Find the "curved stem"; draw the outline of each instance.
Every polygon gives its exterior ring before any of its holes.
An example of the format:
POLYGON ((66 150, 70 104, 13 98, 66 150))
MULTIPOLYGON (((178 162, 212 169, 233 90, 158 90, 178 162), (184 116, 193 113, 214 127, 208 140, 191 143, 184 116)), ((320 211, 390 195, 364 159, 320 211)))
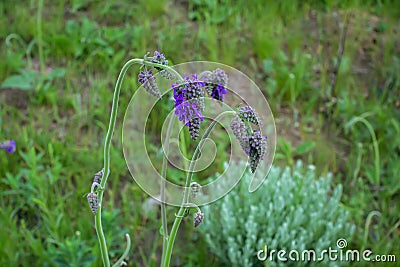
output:
POLYGON ((122 68, 118 77, 115 87, 113 98, 111 113, 108 130, 106 136, 104 146, 104 174, 101 181, 100 185, 102 189, 98 194, 98 200, 99 206, 98 211, 95 217, 95 226, 100 245, 100 249, 102 257, 103 264, 105 267, 109 267, 110 263, 106 241, 102 226, 101 218, 103 194, 104 194, 106 182, 110 173, 110 155, 111 141, 113 134, 115 126, 118 108, 118 104, 120 92, 122 85, 123 80, 126 73, 129 68, 134 64, 144 64, 150 66, 159 67, 165 69, 167 69, 175 74, 177 78, 182 79, 182 78, 173 68, 156 63, 150 62, 135 58, 128 61, 122 68))
POLYGON ((210 134, 212 130, 217 123, 219 119, 226 115, 234 115, 237 113, 234 111, 225 111, 217 116, 214 120, 209 126, 206 130, 201 139, 194 153, 191 161, 189 167, 187 174, 183 199, 181 206, 175 219, 172 227, 170 236, 168 240, 167 250, 166 251, 165 258, 163 261, 163 267, 168 267, 170 263, 172 251, 174 243, 177 233, 179 226, 183 218, 183 216, 188 208, 188 203, 187 205, 189 194, 189 189, 193 174, 193 171, 196 164, 196 160, 197 160, 206 139, 210 134))
POLYGON ((349 122, 345 125, 348 126, 353 125, 358 122, 362 122, 367 128, 369 132, 372 139, 373 149, 374 147, 374 152, 375 178, 375 182, 378 187, 380 186, 380 158, 378 142, 373 128, 371 124, 364 117, 360 116, 356 117, 355 117, 349 122))
POLYGON ((128 255, 131 245, 131 240, 129 234, 124 235, 126 236, 127 244, 126 248, 123 254, 122 255, 114 265, 113 263, 113 267, 117 267, 121 266, 121 265, 123 261, 128 255))

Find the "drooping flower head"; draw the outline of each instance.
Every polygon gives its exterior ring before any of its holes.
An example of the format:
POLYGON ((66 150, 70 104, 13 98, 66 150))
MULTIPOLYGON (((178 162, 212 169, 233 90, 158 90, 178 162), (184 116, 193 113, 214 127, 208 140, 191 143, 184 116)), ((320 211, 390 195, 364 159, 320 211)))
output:
POLYGON ((104 169, 103 169, 98 172, 94 174, 93 183, 95 183, 100 184, 104 174, 104 169))
MULTIPOLYGON (((159 52, 160 51, 154 51, 154 54, 151 61, 155 63, 157 63, 163 65, 168 66, 168 60, 166 59, 164 54, 159 52)), ((162 69, 158 67, 154 67, 158 70, 162 70, 162 69)))
POLYGON ((91 192, 87 195, 87 201, 88 199, 89 206, 93 214, 96 215, 98 210, 98 197, 95 193, 91 192))
POLYGON ((202 79, 205 83, 207 93, 213 98, 220 101, 223 101, 223 96, 227 93, 226 88, 228 80, 226 73, 222 70, 218 68, 217 69, 211 72, 205 72, 202 78, 202 79))
POLYGON ((243 106, 239 108, 238 112, 238 116, 244 121, 246 121, 254 124, 258 126, 260 125, 260 120, 258 114, 252 107, 248 106, 243 106))
POLYGON ((194 227, 197 227, 203 222, 204 218, 204 213, 201 212, 201 211, 197 211, 199 212, 195 213, 194 218, 194 227))
POLYGON ((250 168, 252 173, 254 173, 258 166, 261 160, 263 160, 265 155, 267 151, 267 137, 262 135, 259 130, 253 130, 250 124, 251 123, 258 125, 260 125, 260 121, 258 116, 254 109, 248 106, 239 108, 237 112, 237 116, 231 121, 231 128, 236 138, 239 142, 242 148, 249 157, 250 168))
POLYGON ((237 116, 231 121, 231 128, 236 138, 239 142, 243 150, 248 156, 249 154, 249 144, 247 132, 247 128, 245 123, 237 116))
POLYGON ((200 122, 204 120, 202 113, 204 110, 204 91, 203 93, 204 82, 198 80, 197 75, 193 74, 190 76, 184 75, 184 81, 172 84, 172 89, 174 90, 175 108, 175 113, 180 121, 182 121, 188 128, 192 139, 195 140, 199 137, 200 122))
POLYGON ((138 77, 138 82, 142 84, 146 91, 156 97, 161 98, 161 93, 156 82, 156 78, 154 77, 151 68, 149 71, 145 66, 142 71, 139 72, 138 77))
POLYGON ((261 135, 260 131, 256 130, 248 138, 249 142, 249 152, 250 164, 251 172, 254 173, 260 162, 260 161, 264 159, 264 155, 266 154, 266 144, 267 137, 261 135))
MULTIPOLYGON (((155 51, 153 56, 151 60, 152 62, 160 64, 166 66, 168 66, 168 61, 163 53, 158 52, 160 51, 155 51)), ((160 75, 165 78, 170 80, 174 79, 175 75, 170 72, 169 72, 166 70, 159 67, 153 67, 156 69, 159 71, 160 71, 160 75)))
POLYGON ((0 143, 0 149, 2 149, 6 150, 7 153, 14 153, 16 149, 16 142, 13 140, 8 140, 2 143, 0 143))

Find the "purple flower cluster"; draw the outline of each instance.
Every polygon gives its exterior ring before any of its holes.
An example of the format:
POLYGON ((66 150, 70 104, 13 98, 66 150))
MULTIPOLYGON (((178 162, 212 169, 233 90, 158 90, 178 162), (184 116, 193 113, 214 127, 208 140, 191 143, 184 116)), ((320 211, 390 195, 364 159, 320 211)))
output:
MULTIPOLYGON (((151 60, 152 62, 167 66, 168 66, 168 60, 166 59, 164 54, 159 52, 160 51, 155 51, 153 56, 151 60)), ((154 67, 158 70, 162 70, 162 68, 156 67, 154 67)))
MULTIPOLYGON (((167 66, 168 66, 168 60, 166 59, 164 54, 159 52, 160 51, 155 51, 153 56, 151 60, 152 62, 167 66)), ((160 75, 165 78, 171 80, 175 78, 175 76, 171 73, 166 70, 159 67, 153 67, 156 69, 159 71, 160 71, 160 75)))
POLYGON ((256 125, 260 125, 260 120, 258 114, 252 107, 248 106, 241 106, 238 111, 238 115, 242 120, 247 121, 256 125))
POLYGON ((7 153, 14 153, 16 149, 16 142, 13 140, 10 140, 6 141, 2 143, 0 143, 0 149, 2 149, 6 150, 7 153))
POLYGON ((249 145, 248 141, 247 128, 244 122, 237 116, 231 121, 231 128, 236 138, 239 142, 243 150, 248 156, 249 154, 249 145))
POLYGON ((87 195, 87 201, 88 199, 89 206, 93 214, 96 215, 98 210, 98 197, 95 193, 91 192, 87 195))
POLYGON ((212 72, 208 72, 203 75, 205 76, 201 78, 205 81, 205 88, 208 94, 209 95, 213 98, 217 100, 222 101, 225 94, 227 93, 226 88, 228 80, 226 73, 222 70, 218 68, 212 72))
POLYGON ((267 151, 267 137, 262 135, 259 130, 253 130, 250 126, 249 122, 259 125, 260 121, 258 116, 254 109, 248 106, 240 108, 237 112, 237 116, 231 121, 231 128, 236 138, 239 142, 242 148, 249 157, 250 167, 252 173, 254 173, 258 166, 261 161, 264 157, 267 151))
POLYGON ((146 91, 156 97, 161 98, 161 93, 156 82, 156 80, 152 73, 152 70, 147 70, 147 69, 145 66, 143 70, 138 74, 138 82, 142 84, 146 91))
POLYGON ((193 74, 190 77, 185 75, 183 80, 185 81, 172 84, 172 88, 174 92, 175 106, 175 113, 180 121, 184 122, 185 125, 188 126, 189 132, 193 140, 195 140, 199 137, 200 122, 204 120, 202 113, 204 109, 204 94, 203 90, 204 86, 204 82, 198 80, 197 75, 193 74))
POLYGON ((253 174, 254 173, 261 160, 263 160, 266 153, 266 142, 267 137, 261 135, 260 131, 256 130, 248 138, 250 150, 249 148, 250 167, 253 174))

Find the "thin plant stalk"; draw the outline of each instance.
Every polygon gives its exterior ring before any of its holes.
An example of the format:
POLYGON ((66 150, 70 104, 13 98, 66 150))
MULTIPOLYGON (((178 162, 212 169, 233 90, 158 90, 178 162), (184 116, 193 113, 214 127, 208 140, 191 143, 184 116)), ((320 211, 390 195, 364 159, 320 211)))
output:
POLYGON ((237 114, 233 111, 225 111, 217 116, 213 122, 209 126, 206 130, 201 139, 194 153, 188 169, 187 175, 185 183, 185 187, 183 199, 182 203, 174 221, 168 241, 167 249, 163 261, 163 267, 168 267, 170 263, 174 243, 178 230, 179 226, 187 209, 188 209, 189 187, 192 179, 193 173, 194 168, 198 157, 204 144, 205 140, 210 134, 212 130, 217 123, 219 119, 226 115, 233 115, 237 114))
MULTIPOLYGON (((166 212, 165 195, 166 178, 167 172, 167 158, 169 150, 169 143, 167 142, 164 145, 164 155, 162 164, 161 183, 160 197, 161 201, 161 217, 162 221, 163 241, 162 251, 161 266, 163 263, 163 261, 167 245, 168 239, 168 229, 166 212)), ((172 116, 169 122, 166 135, 166 141, 168 141, 170 136, 175 116, 172 116)))
POLYGON ((39 60, 40 72, 44 74, 45 68, 43 51, 43 46, 42 27, 42 16, 43 10, 44 0, 40 0, 38 1, 37 20, 37 40, 39 56, 39 60))
POLYGON ((104 172, 103 177, 100 184, 101 189, 98 194, 98 201, 99 205, 97 213, 95 217, 95 226, 100 245, 100 249, 102 257, 103 264, 105 267, 109 267, 110 263, 106 241, 101 221, 102 205, 103 196, 107 180, 110 173, 110 155, 111 141, 113 134, 115 126, 118 108, 118 102, 123 80, 126 73, 129 68, 134 64, 144 64, 148 66, 153 66, 162 68, 167 69, 175 74, 179 78, 183 80, 179 73, 177 73, 174 69, 164 65, 156 63, 150 62, 135 58, 128 61, 122 68, 118 77, 115 87, 113 98, 111 113, 108 130, 106 135, 104 147, 104 172))
POLYGON ((364 117, 358 116, 357 116, 347 123, 346 126, 348 127, 355 124, 355 123, 360 122, 364 124, 367 128, 371 136, 374 150, 374 154, 375 176, 375 182, 378 188, 380 185, 380 156, 378 142, 373 128, 371 124, 364 117))
MULTIPOLYGON (((168 225, 166 213, 165 194, 166 179, 167 165, 167 158, 169 150, 169 143, 167 142, 164 145, 164 154, 162 166, 162 177, 160 194, 161 202, 161 216, 162 220, 163 238, 163 242, 161 262, 162 267, 164 262, 168 241, 168 225)), ((186 160, 187 153, 185 137, 183 131, 180 132, 180 137, 182 148, 182 153, 186 160)), ((168 126, 165 140, 169 141, 173 124, 176 117, 172 116, 169 122, 168 126)), ((185 159, 184 161, 185 169, 187 169, 187 163, 185 159)))

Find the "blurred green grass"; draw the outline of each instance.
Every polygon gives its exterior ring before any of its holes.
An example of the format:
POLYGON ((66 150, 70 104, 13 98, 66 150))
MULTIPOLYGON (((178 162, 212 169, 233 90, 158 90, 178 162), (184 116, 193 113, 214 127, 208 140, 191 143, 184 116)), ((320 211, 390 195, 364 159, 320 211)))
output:
MULTIPOLYGON (((38 1, 0 1, 0 82, 16 75, 26 90, 11 88, 0 89, 0 140, 15 139, 18 147, 17 154, 0 156, 0 221, 4 229, 0 233, 0 266, 99 266, 101 262, 91 214, 83 196, 89 190, 93 173, 101 169, 103 140, 109 117, 104 107, 109 108, 116 76, 126 60, 156 49, 163 51, 173 63, 195 60, 216 61, 230 65, 249 75, 263 90, 275 115, 279 137, 278 149, 274 165, 291 165, 298 158, 315 165, 320 175, 330 171, 335 174, 334 183, 344 183, 343 203, 351 212, 351 220, 358 226, 350 248, 369 248, 376 254, 398 253, 400 241, 399 225, 400 121, 400 45, 399 30, 400 4, 396 1, 258 1, 198 0, 184 1, 114 1, 108 2, 77 0, 45 2, 38 26, 38 1), (376 166, 371 136, 364 124, 347 124, 358 115, 365 118, 371 125, 376 136, 379 152, 380 184, 375 180, 376 166), (338 66, 340 38, 347 24, 343 55, 338 66), (375 209, 380 215, 367 220, 375 209)), ((130 260, 145 266, 155 266, 159 257, 161 241, 158 231, 160 224, 156 214, 144 216, 141 204, 147 197, 131 179, 123 158, 120 138, 122 129, 117 129, 112 154, 112 175, 104 209, 105 230, 113 259, 123 250, 123 233, 129 231, 134 238, 130 260)), ((181 266, 204 266, 211 258, 204 244, 188 222, 182 230, 186 237, 176 245, 174 257, 181 266)), ((136 87, 137 69, 132 69, 127 76, 121 96, 121 111, 125 108, 136 87)), ((222 157, 204 174, 204 178, 222 169, 222 157)), ((159 133, 162 121, 153 116, 150 132, 159 133)), ((174 210, 170 208, 168 216, 173 221, 174 210)))

